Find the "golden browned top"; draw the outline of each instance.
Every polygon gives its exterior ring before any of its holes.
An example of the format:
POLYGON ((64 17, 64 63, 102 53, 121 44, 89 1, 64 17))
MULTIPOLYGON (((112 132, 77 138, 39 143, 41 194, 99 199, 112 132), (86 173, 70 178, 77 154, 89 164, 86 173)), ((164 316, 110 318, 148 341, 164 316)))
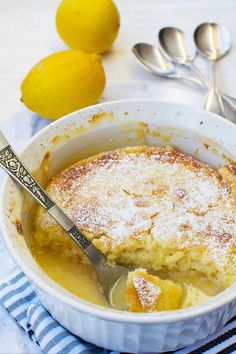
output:
MULTIPOLYGON (((171 148, 142 146, 126 148, 100 154, 75 164, 65 170, 51 182, 47 190, 73 220, 91 239, 98 240, 101 249, 107 253, 123 245, 133 239, 153 245, 173 243, 182 249, 191 251, 192 247, 205 250, 205 257, 223 267, 227 264, 229 255, 235 267, 236 213, 236 203, 231 190, 217 171, 186 154, 175 150, 171 148)), ((39 220, 42 226, 46 228, 55 223, 46 213, 41 212, 39 220)))

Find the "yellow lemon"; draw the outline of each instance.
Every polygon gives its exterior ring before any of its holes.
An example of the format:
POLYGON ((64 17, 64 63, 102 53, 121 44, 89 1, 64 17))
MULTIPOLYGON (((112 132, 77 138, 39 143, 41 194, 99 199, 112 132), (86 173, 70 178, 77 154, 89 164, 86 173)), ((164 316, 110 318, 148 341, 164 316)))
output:
POLYGON ((120 20, 119 13, 116 6, 112 0, 63 0, 58 8, 56 16, 56 25, 58 33, 64 42, 71 48, 84 51, 90 53, 102 53, 109 49, 117 36, 120 24, 120 20))
POLYGON ((22 100, 29 109, 46 118, 56 119, 71 112, 92 104, 96 103, 103 91, 105 84, 105 76, 100 56, 96 54, 90 54, 81 52, 74 50, 68 50, 53 54, 43 59, 31 69, 21 84, 22 100))

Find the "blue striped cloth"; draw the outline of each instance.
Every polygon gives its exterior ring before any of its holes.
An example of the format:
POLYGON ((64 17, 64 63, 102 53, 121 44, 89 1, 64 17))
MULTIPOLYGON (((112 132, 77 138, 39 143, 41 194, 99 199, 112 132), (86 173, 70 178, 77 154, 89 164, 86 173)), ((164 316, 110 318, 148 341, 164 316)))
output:
MULTIPOLYGON (((85 342, 81 339, 71 334, 56 321, 53 318, 47 311, 40 302, 31 284, 22 271, 18 271, 0 283, 0 301, 9 313, 15 320, 19 326, 23 329, 33 342, 35 342, 41 349, 43 353, 58 354, 117 354, 119 353, 106 350, 85 342)), ((227 354, 236 353, 236 318, 233 318, 222 330, 199 342, 195 345, 175 352, 177 354, 214 354, 218 353, 223 354, 227 354)))

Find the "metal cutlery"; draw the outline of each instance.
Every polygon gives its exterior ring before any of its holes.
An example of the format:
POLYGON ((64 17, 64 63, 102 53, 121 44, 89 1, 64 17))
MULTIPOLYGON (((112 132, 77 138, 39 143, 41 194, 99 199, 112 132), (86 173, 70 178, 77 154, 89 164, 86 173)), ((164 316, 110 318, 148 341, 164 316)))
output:
POLYGON ((129 269, 119 265, 112 266, 108 265, 106 256, 100 252, 84 234, 53 200, 35 179, 20 159, 4 136, 0 130, 0 163, 1 167, 29 193, 55 220, 65 231, 70 238, 77 244, 89 259, 96 271, 99 283, 110 305, 119 310, 125 310, 125 298, 123 301, 116 301, 116 287, 120 280, 126 279, 129 269))

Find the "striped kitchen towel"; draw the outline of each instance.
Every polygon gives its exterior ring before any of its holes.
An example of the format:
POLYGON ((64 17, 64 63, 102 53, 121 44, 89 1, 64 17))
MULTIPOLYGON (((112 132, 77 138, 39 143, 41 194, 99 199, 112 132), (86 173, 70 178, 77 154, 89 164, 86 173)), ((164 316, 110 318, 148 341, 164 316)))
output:
MULTIPOLYGON (((52 317, 41 304, 32 286, 22 271, 18 271, 0 283, 0 301, 9 313, 26 333, 41 349, 43 353, 59 354, 109 354, 119 354, 111 351, 94 346, 71 334, 56 321, 52 317)), ((236 353, 236 318, 234 318, 220 331, 201 341, 196 345, 176 351, 175 354, 217 354, 227 354, 236 353)))

